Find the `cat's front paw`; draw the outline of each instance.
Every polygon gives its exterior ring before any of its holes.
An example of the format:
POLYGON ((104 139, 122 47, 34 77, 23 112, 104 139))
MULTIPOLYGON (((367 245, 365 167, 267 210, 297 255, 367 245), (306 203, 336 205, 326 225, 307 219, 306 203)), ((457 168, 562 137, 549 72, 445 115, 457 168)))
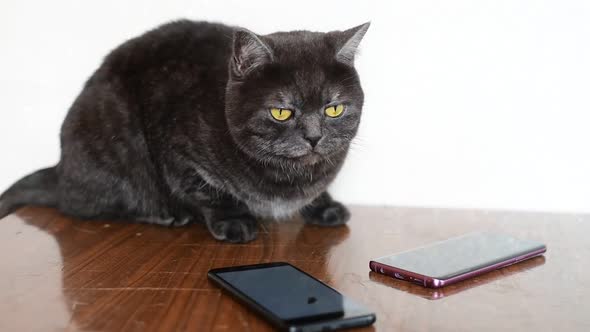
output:
POLYGON ((346 207, 342 204, 332 200, 329 204, 320 206, 314 206, 306 207, 302 212, 302 216, 305 222, 311 224, 322 226, 336 226, 345 224, 350 218, 350 213, 346 207))
POLYGON ((216 240, 227 241, 233 243, 244 243, 249 242, 255 239, 257 235, 258 224, 256 219, 253 217, 243 217, 239 218, 219 220, 211 222, 210 231, 216 240))

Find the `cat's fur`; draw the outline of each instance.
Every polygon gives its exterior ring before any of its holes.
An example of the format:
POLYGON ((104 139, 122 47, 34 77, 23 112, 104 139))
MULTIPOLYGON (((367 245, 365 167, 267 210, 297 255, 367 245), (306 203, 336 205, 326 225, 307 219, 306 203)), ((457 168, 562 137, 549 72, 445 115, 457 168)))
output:
POLYGON ((350 214, 343 205, 332 200, 326 189, 340 169, 359 124, 363 102, 363 93, 353 62, 357 47, 369 24, 348 30, 322 33, 304 31, 282 32, 261 36, 246 30, 217 24, 184 20, 167 24, 126 42, 110 53, 99 68, 90 78, 69 111, 61 131, 61 158, 58 165, 34 173, 22 179, 0 196, 0 218, 25 204, 53 206, 68 215, 86 219, 105 218, 129 219, 152 223, 177 226, 201 219, 216 239, 244 243, 256 238, 257 218, 285 218, 300 211, 307 222, 322 225, 338 225, 347 222, 350 214), (292 118, 284 122, 275 121, 268 112, 273 106, 294 109, 292 118), (336 119, 326 117, 323 110, 331 103, 344 104, 347 110, 336 119))

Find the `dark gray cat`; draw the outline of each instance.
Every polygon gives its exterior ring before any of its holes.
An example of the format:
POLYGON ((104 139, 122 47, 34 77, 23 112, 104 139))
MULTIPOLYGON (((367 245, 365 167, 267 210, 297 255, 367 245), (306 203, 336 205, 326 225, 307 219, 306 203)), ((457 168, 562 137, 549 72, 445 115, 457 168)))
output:
POLYGON ((215 239, 246 243, 256 237, 258 218, 286 218, 300 211, 307 223, 331 226, 346 223, 350 214, 343 205, 332 200, 326 189, 340 169, 359 124, 363 102, 363 92, 353 64, 355 52, 368 27, 368 23, 349 30, 320 33, 304 31, 282 32, 261 36, 246 30, 223 25, 183 20, 167 24, 126 42, 108 55, 101 66, 90 78, 69 111, 61 131, 61 159, 57 166, 38 171, 20 180, 0 196, 0 218, 27 204, 56 207, 65 214, 84 219, 110 218, 135 220, 163 225, 180 226, 195 221, 204 221, 215 239))

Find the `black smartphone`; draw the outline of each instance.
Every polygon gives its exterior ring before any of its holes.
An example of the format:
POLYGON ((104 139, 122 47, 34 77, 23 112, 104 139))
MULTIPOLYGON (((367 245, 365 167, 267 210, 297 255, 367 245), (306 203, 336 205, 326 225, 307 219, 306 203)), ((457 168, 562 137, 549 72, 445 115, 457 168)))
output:
POLYGON ((372 325, 376 319, 375 314, 364 307, 347 298, 332 288, 290 264, 282 262, 260 264, 213 269, 208 272, 208 278, 214 282, 265 318, 278 329, 286 331, 327 331, 372 325))

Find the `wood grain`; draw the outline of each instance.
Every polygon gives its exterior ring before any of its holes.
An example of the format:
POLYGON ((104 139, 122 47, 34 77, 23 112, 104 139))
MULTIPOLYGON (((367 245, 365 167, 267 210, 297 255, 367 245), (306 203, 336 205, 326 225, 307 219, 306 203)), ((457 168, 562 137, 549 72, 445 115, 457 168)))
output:
POLYGON ((347 227, 325 228, 305 226, 299 221, 262 224, 258 240, 243 246, 215 242, 202 225, 171 229, 146 225, 72 220, 51 209, 26 208, 0 221, 0 331, 268 331, 270 327, 251 312, 220 291, 206 279, 206 271, 215 267, 274 261, 287 261, 323 280, 343 293, 373 309, 378 316, 374 327, 361 330, 398 331, 590 331, 590 282, 588 276, 590 269, 590 216, 586 215, 405 208, 352 207, 353 218, 347 227), (547 243, 548 253, 543 257, 511 266, 468 281, 437 290, 430 290, 370 272, 367 266, 370 259, 476 230, 494 230, 547 243))

